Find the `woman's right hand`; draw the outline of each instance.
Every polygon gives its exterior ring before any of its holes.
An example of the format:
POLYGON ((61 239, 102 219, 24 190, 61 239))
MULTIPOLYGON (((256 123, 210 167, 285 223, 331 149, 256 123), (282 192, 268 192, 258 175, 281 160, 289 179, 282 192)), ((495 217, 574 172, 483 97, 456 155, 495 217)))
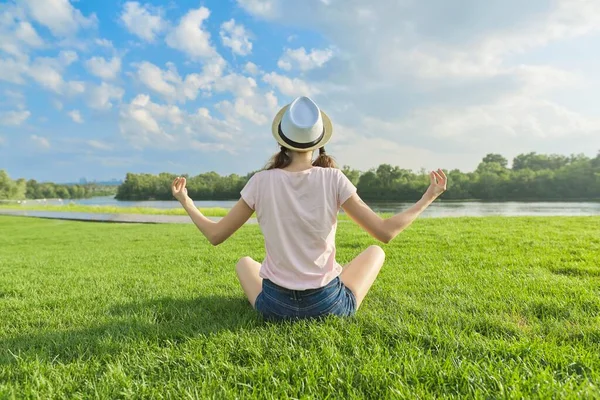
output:
POLYGON ((441 168, 436 171, 431 171, 429 175, 430 175, 430 185, 426 192, 426 196, 434 199, 440 196, 447 188, 447 178, 445 174, 441 168))
POLYGON ((186 186, 186 181, 185 177, 177 177, 173 182, 171 187, 173 196, 181 203, 185 203, 189 199, 186 186))

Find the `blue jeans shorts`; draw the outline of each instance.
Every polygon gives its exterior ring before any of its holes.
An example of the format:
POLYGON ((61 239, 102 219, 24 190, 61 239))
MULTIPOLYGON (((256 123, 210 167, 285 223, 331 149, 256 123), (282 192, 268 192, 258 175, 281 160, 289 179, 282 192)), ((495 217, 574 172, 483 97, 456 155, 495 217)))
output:
POLYGON ((336 277, 324 287, 305 290, 292 290, 279 286, 267 279, 263 279, 261 292, 256 299, 255 308, 266 320, 284 320, 323 317, 327 315, 352 316, 356 313, 356 298, 349 288, 344 285, 340 278, 336 277))

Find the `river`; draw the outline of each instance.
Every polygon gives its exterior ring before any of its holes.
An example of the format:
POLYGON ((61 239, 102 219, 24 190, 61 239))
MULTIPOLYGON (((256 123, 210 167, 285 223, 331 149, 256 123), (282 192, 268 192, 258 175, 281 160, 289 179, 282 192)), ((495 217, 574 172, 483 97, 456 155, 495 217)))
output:
MULTIPOLYGON (((454 202, 438 200, 429 207, 422 216, 431 217, 485 216, 583 216, 600 215, 600 202, 454 202)), ((98 205, 122 207, 146 207, 167 209, 181 207, 177 201, 118 201, 111 197, 97 197, 89 199, 59 201, 55 200, 49 200, 44 204, 66 204, 72 201, 77 204, 88 205, 98 205)), ((414 203, 395 202, 367 202, 372 209, 379 212, 399 212, 409 207, 414 203)), ((237 201, 195 201, 196 205, 201 208, 219 207, 230 209, 237 201)), ((36 200, 29 200, 28 204, 36 203, 36 200)))

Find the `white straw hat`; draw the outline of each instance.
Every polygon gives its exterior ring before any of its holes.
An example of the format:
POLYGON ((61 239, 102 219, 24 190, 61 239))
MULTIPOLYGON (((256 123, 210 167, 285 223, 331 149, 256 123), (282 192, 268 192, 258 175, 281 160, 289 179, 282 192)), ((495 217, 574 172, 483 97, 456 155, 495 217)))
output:
POLYGON ((282 108, 277 114, 273 120, 272 131, 274 137, 280 145, 292 150, 301 151, 311 151, 324 146, 331 138, 333 130, 332 124, 330 118, 316 105, 314 101, 307 97, 298 97, 291 103, 282 108))

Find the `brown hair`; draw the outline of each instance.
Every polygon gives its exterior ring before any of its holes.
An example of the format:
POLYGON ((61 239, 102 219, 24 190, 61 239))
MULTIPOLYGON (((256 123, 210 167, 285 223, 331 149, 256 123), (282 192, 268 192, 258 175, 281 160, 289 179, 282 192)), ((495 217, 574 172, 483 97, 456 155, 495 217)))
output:
MULTIPOLYGON (((264 169, 269 170, 279 168, 283 169, 290 165, 292 161, 292 156, 289 154, 290 150, 281 145, 279 153, 275 154, 264 169)), ((327 154, 324 147, 320 147, 319 150, 319 155, 312 165, 316 167, 329 168, 337 168, 337 167, 333 158, 327 154)))

